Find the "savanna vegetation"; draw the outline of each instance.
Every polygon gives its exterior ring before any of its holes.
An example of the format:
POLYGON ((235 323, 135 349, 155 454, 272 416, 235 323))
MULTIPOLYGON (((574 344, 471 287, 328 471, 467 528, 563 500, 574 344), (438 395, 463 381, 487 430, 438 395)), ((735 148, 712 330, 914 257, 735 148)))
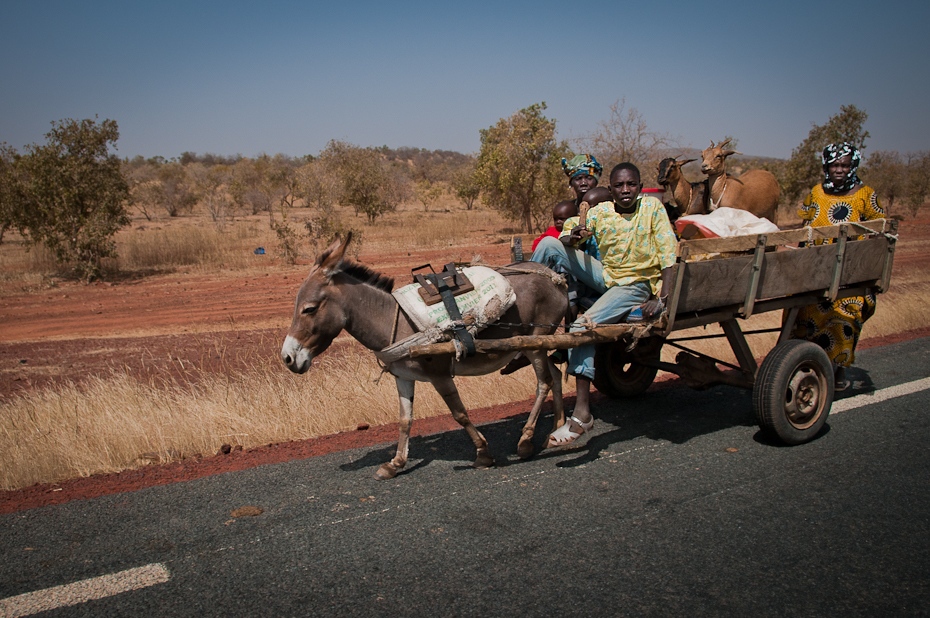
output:
MULTIPOLYGON (((333 140, 318 154, 295 157, 277 154, 252 157, 186 153, 177 158, 119 159, 114 153, 119 133, 115 120, 55 122, 43 145, 32 145, 21 153, 4 144, 0 150, 0 294, 40 293, 73 278, 88 281, 103 277, 224 276, 256 268, 253 249, 267 248, 275 268, 300 270, 336 234, 354 231, 356 252, 371 258, 412 247, 449 251, 470 258, 473 248, 508 242, 512 234, 533 234, 547 225, 551 204, 570 195, 558 160, 575 152, 591 152, 608 167, 625 158, 639 165, 649 186, 660 158, 688 153, 666 135, 650 130, 640 113, 621 100, 614 104, 596 132, 570 144, 557 139, 557 120, 545 117, 545 103, 532 105, 480 132, 481 150, 474 154, 408 148, 364 147, 333 140)), ((383 379, 372 355, 349 343, 324 358, 312 379, 289 376, 271 354, 245 371, 232 361, 224 372, 187 368, 186 379, 144 380, 117 369, 84 382, 0 398, 0 488, 7 489, 214 452, 223 444, 250 446, 312 437, 369 424, 395 422, 397 404, 392 381, 383 379)), ((791 214, 804 191, 820 181, 819 150, 828 141, 846 140, 866 145, 865 112, 845 105, 837 115, 813 127, 788 160, 735 158, 733 172, 762 166, 776 173, 783 190, 783 211, 791 214)), ((890 215, 905 219, 918 215, 930 191, 930 153, 867 152, 860 176, 877 189, 890 215)), ((865 328, 866 337, 883 336, 930 325, 923 309, 930 295, 930 278, 909 269, 880 300, 878 312, 865 328)), ((533 382, 520 373, 462 381, 463 399, 472 408, 531 398, 533 382)), ((446 414, 444 404, 429 388, 419 389, 417 416, 446 414)), ((730 354, 725 344, 707 343, 706 352, 724 359, 730 354)), ((753 317, 755 327, 769 327, 778 318, 770 314, 753 317)), ((903 241, 898 251, 920 251, 903 241)), ((760 351, 772 346, 769 340, 758 342, 760 351)))

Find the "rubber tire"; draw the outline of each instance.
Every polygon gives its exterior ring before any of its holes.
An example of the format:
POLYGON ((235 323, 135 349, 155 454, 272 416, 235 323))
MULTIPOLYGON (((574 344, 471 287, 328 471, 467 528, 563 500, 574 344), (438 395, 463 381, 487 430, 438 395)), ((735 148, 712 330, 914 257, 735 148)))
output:
POLYGON ((660 337, 649 337, 642 340, 632 352, 626 352, 628 342, 622 340, 597 346, 595 353, 595 377, 593 382, 598 391, 611 398, 620 398, 636 396, 646 391, 655 379, 658 369, 637 363, 637 358, 655 362, 659 360, 664 339, 660 337))
POLYGON ((796 445, 808 442, 818 435, 826 422, 834 397, 834 377, 832 364, 823 349, 814 343, 793 338, 778 344, 765 358, 758 373, 753 389, 753 401, 757 422, 763 433, 788 445, 796 445))

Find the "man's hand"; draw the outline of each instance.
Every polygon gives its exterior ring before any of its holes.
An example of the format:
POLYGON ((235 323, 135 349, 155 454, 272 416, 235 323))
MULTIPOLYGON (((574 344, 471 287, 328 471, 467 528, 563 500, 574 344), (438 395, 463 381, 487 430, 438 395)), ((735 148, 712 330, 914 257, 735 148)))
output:
POLYGON ((573 243, 577 243, 582 241, 594 235, 585 227, 579 225, 572 229, 570 236, 573 243))
POLYGON ((666 307, 665 304, 661 298, 653 298, 640 306, 645 320, 653 320, 662 314, 666 307))

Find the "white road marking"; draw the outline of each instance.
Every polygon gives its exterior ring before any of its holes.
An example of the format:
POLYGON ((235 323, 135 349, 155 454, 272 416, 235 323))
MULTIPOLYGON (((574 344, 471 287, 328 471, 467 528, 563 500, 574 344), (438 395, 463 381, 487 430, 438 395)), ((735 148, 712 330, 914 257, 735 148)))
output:
POLYGON ((0 600, 0 617, 13 618, 32 615, 36 613, 74 605, 88 601, 113 596, 120 593, 144 588, 169 581, 170 574, 166 566, 160 563, 154 563, 148 565, 55 587, 19 595, 0 600))
POLYGON ((833 403, 830 414, 834 414, 846 411, 860 407, 915 393, 924 390, 930 389, 930 378, 922 379, 874 391, 874 392, 855 396, 850 398, 837 401, 833 403))

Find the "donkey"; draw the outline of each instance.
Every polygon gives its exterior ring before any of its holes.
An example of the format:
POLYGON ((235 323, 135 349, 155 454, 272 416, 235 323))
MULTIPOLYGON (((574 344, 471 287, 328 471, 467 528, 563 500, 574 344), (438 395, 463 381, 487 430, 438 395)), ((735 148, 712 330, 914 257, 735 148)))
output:
MULTIPOLYGON (((327 349, 337 335, 344 329, 364 346, 376 353, 416 332, 412 323, 399 308, 392 294, 393 280, 345 256, 346 249, 351 240, 351 232, 344 241, 338 238, 320 255, 298 291, 292 323, 282 347, 281 358, 288 369, 299 374, 306 372, 316 357, 327 349)), ((442 397, 455 419, 466 431, 477 451, 474 468, 487 468, 494 464, 486 439, 471 422, 453 380, 454 375, 476 376, 489 374, 502 368, 516 355, 512 353, 484 354, 457 359, 451 354, 414 358, 406 357, 385 363, 385 369, 395 377, 400 407, 399 440, 394 458, 380 466, 376 473, 378 479, 394 478, 407 464, 415 381, 429 381, 442 397)), ((566 287, 556 274, 537 263, 527 262, 508 268, 500 269, 514 288, 517 302, 504 313, 499 321, 479 332, 477 338, 504 338, 519 335, 553 334, 568 309, 566 287)), ((532 456, 535 425, 545 398, 552 391, 556 429, 565 422, 561 386, 561 372, 549 359, 545 350, 524 350, 535 371, 537 380, 536 399, 519 441, 517 452, 522 459, 532 456)))

